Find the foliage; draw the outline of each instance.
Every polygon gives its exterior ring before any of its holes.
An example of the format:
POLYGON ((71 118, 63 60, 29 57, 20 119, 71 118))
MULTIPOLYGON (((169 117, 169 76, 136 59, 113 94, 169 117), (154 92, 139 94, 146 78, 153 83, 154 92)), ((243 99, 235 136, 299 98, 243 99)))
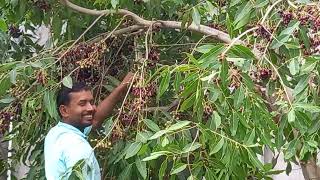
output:
POLYGON ((239 0, 198 1, 190 0, 149 0, 73 1, 78 5, 92 9, 127 9, 146 19, 181 21, 184 26, 177 30, 149 27, 145 30, 121 35, 105 34, 135 24, 129 17, 121 17, 115 13, 98 19, 92 16, 77 13, 57 1, 29 0, 11 1, 0 0, 0 54, 1 58, 0 73, 0 103, 3 114, 1 118, 2 129, 6 130, 11 122, 13 129, 10 133, 5 132, 5 140, 13 140, 14 146, 13 166, 21 161, 31 168, 27 178, 34 179, 44 179, 43 141, 47 131, 59 121, 55 101, 55 92, 62 82, 65 86, 72 86, 72 80, 80 80, 88 82, 93 88, 97 103, 116 86, 128 70, 134 71, 136 75, 130 92, 113 117, 107 119, 102 129, 92 134, 91 141, 105 178, 134 179, 229 179, 263 178, 270 179, 270 175, 281 172, 272 170, 276 162, 263 164, 256 155, 262 155, 265 147, 273 150, 284 151, 286 162, 306 161, 314 156, 319 149, 319 74, 319 31, 320 25, 319 8, 310 2, 302 1, 289 2, 259 0, 255 1, 239 0), (226 32, 231 38, 239 40, 229 44, 224 44, 215 39, 186 30, 191 23, 198 25, 203 24, 226 32), (46 45, 41 46, 31 37, 41 23, 51 27, 51 37, 46 45))

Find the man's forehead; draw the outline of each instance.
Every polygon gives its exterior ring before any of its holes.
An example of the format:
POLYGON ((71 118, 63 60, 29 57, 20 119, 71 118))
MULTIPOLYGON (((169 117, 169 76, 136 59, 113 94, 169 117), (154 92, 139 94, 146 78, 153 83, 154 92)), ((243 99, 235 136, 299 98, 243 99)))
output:
POLYGON ((93 95, 91 91, 89 90, 82 90, 84 91, 74 92, 73 92, 69 94, 71 98, 71 100, 77 100, 75 101, 85 100, 89 100, 93 99, 93 95))

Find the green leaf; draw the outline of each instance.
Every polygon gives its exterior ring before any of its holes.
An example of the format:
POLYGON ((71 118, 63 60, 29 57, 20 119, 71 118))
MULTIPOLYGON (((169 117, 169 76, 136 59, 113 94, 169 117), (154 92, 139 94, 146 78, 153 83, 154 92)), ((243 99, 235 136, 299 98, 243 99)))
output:
POLYGON ((304 103, 296 103, 295 105, 294 103, 294 107, 299 108, 301 108, 307 111, 312 112, 320 112, 320 108, 319 106, 315 106, 310 104, 304 103))
POLYGON ((295 96, 299 94, 301 92, 307 87, 309 79, 309 75, 304 75, 300 80, 296 86, 293 91, 293 96, 295 96))
POLYGON ((224 143, 224 138, 221 138, 219 142, 214 146, 212 150, 211 149, 209 155, 215 154, 216 153, 223 147, 224 143))
POLYGON ((232 7, 236 5, 242 1, 240 0, 231 0, 230 7, 232 7))
POLYGON ((293 58, 290 62, 288 66, 289 70, 292 75, 296 75, 299 71, 299 65, 298 58, 293 58))
POLYGON ((255 137, 255 131, 254 128, 251 132, 251 133, 247 141, 246 142, 247 145, 252 145, 255 137))
POLYGON ((238 26, 235 29, 241 28, 244 24, 245 26, 245 22, 249 22, 248 21, 250 17, 251 11, 253 8, 252 2, 250 1, 248 1, 246 5, 242 8, 240 7, 239 11, 241 12, 237 12, 237 14, 235 18, 234 25, 238 26))
POLYGON ((240 108, 240 107, 242 104, 245 96, 244 94, 244 90, 243 86, 239 86, 241 87, 237 89, 234 95, 234 106, 236 109, 240 108))
POLYGON ((167 70, 163 72, 163 77, 160 83, 159 88, 158 98, 159 98, 163 95, 166 90, 168 90, 169 85, 170 81, 170 72, 168 68, 167 70))
POLYGON ((155 132, 161 131, 160 130, 160 129, 157 124, 153 122, 153 121, 148 119, 144 119, 143 121, 147 126, 148 128, 155 132))
POLYGON ((170 131, 174 131, 182 128, 190 124, 192 122, 190 121, 180 121, 172 125, 168 128, 165 130, 170 131))
POLYGON ((237 132, 238 129, 239 119, 236 114, 237 113, 233 112, 232 121, 231 132, 231 136, 235 136, 237 132))
POLYGON ((193 11, 192 15, 193 23, 196 25, 200 25, 201 19, 201 17, 197 8, 195 7, 193 7, 193 11))
POLYGON ((125 166, 124 170, 122 171, 118 178, 120 180, 130 180, 131 178, 132 164, 127 164, 129 165, 125 166))
POLYGON ((164 137, 162 141, 161 146, 164 147, 168 145, 169 143, 169 141, 167 137, 164 137))
POLYGON ((167 167, 167 158, 166 160, 162 162, 159 172, 158 176, 159 180, 163 180, 164 175, 165 175, 167 167))
POLYGON ((296 154, 296 151, 297 141, 298 143, 297 139, 295 139, 291 141, 288 145, 284 155, 284 158, 287 160, 291 158, 296 154))
POLYGON ((148 178, 147 177, 147 173, 146 162, 142 161, 141 161, 139 157, 137 157, 135 163, 137 168, 139 172, 143 178, 144 179, 148 178))
POLYGON ((209 127, 212 129, 218 129, 220 127, 221 123, 221 118, 219 114, 218 115, 217 111, 213 111, 210 121, 210 123, 209 127))
POLYGON ((301 38, 303 41, 303 43, 306 48, 306 49, 310 49, 310 41, 308 36, 307 33, 308 30, 304 27, 301 27, 300 30, 300 34, 301 38))
POLYGON ((149 138, 149 140, 151 140, 156 139, 165 134, 169 132, 168 130, 161 130, 157 132, 155 134, 149 138))
POLYGON ((17 71, 16 68, 12 70, 11 70, 9 74, 10 80, 10 81, 12 84, 16 84, 17 71))
POLYGON ((241 28, 247 24, 248 24, 249 20, 250 22, 251 12, 250 12, 244 16, 235 26, 234 30, 240 29, 241 28))
POLYGON ((233 38, 233 24, 231 19, 230 18, 229 13, 227 13, 226 16, 226 22, 227 30, 230 36, 230 38, 233 38))
POLYGON ((4 32, 6 32, 8 29, 7 25, 4 19, 0 19, 0 30, 4 32))
POLYGON ((70 88, 71 89, 73 85, 72 78, 69 76, 67 76, 63 78, 62 82, 64 86, 70 88))
POLYGON ((62 25, 62 20, 59 16, 58 14, 54 16, 53 15, 52 22, 52 26, 53 34, 55 39, 59 40, 59 38, 57 38, 61 35, 62 25))
POLYGON ((288 27, 281 32, 278 37, 273 40, 270 46, 271 46, 272 49, 274 49, 278 48, 288 41, 290 37, 293 33, 299 26, 300 22, 298 21, 292 21, 288 26, 288 27))
POLYGON ((317 121, 314 121, 312 125, 311 126, 311 127, 308 131, 308 133, 309 135, 314 133, 318 131, 320 127, 320 121, 316 120, 317 121))
POLYGON ((46 109, 46 110, 51 117, 55 119, 58 119, 58 115, 56 109, 57 106, 56 105, 55 96, 53 91, 45 91, 44 94, 44 100, 43 98, 44 105, 46 109))
POLYGON ((291 123, 295 121, 295 113, 294 109, 291 109, 288 114, 288 122, 291 123))
POLYGON ((140 149, 142 145, 142 143, 140 142, 135 142, 131 144, 127 150, 126 153, 125 159, 127 159, 137 154, 140 149))
POLYGON ((116 8, 119 3, 119 0, 111 0, 111 4, 114 10, 116 8))
POLYGON ((307 59, 303 65, 302 65, 300 73, 301 75, 311 73, 309 72, 313 71, 317 64, 317 61, 312 58, 307 58, 307 59))
POLYGON ((231 62, 235 65, 239 67, 243 67, 244 63, 245 63, 245 59, 243 58, 227 58, 225 59, 229 62, 231 62))
POLYGON ((16 99, 12 97, 7 97, 9 98, 4 98, 0 100, 0 103, 4 104, 8 104, 14 101, 16 99))
POLYGON ((195 49, 196 51, 204 54, 210 52, 210 50, 216 47, 216 45, 207 44, 205 45, 200 46, 195 49))
POLYGON ((234 45, 230 50, 231 52, 239 57, 246 59, 256 59, 256 58, 251 49, 242 45, 234 45))
POLYGON ((207 0, 206 2, 207 6, 205 7, 207 7, 207 11, 210 15, 212 18, 213 16, 218 14, 217 9, 218 8, 215 8, 211 2, 207 0))
POLYGON ((183 163, 179 163, 175 165, 172 169, 170 173, 170 175, 173 175, 178 173, 184 170, 187 166, 188 165, 183 163))
POLYGON ((136 136, 136 140, 137 142, 146 143, 149 138, 152 134, 149 132, 138 132, 136 136))
POLYGON ((164 151, 159 151, 157 152, 151 153, 151 155, 143 159, 142 161, 148 161, 156 159, 161 156, 164 155, 166 155, 168 153, 164 151))
POLYGON ((186 153, 191 152, 201 147, 201 144, 197 142, 193 143, 191 143, 186 145, 182 150, 183 153, 186 153))
POLYGON ((187 110, 188 109, 193 106, 196 98, 196 94, 195 93, 193 94, 185 100, 183 102, 180 107, 180 110, 183 111, 187 110))
POLYGON ((264 169, 262 164, 258 159, 256 155, 251 149, 247 149, 248 155, 249 155, 249 159, 253 164, 254 166, 262 170, 264 169))

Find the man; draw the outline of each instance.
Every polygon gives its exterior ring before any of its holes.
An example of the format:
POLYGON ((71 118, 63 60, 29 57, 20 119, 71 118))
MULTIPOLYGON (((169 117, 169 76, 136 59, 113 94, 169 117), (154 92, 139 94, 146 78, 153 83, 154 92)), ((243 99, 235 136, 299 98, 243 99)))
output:
POLYGON ((94 99, 91 90, 83 83, 74 83, 72 89, 63 86, 57 95, 57 106, 61 121, 49 131, 45 139, 44 153, 45 155, 45 168, 46 178, 49 180, 53 180, 68 179, 71 174, 74 165, 80 162, 82 169, 82 174, 86 180, 101 180, 100 169, 97 160, 94 155, 93 150, 87 140, 87 136, 91 129, 95 129, 100 127, 106 117, 110 115, 116 103, 122 99, 128 90, 128 85, 133 77, 133 73, 128 73, 119 86, 115 88, 111 94, 106 98, 96 107, 93 103, 94 99))

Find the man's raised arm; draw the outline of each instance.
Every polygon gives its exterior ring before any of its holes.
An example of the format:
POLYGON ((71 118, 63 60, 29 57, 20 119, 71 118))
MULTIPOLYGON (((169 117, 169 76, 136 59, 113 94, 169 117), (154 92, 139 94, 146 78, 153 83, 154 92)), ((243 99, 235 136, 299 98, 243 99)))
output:
POLYGON ((94 129, 99 128, 105 119, 106 118, 111 114, 113 109, 117 103, 123 99, 126 94, 126 93, 133 78, 134 73, 129 72, 123 80, 120 85, 115 88, 108 97, 105 98, 97 107, 96 111, 92 125, 94 129))

